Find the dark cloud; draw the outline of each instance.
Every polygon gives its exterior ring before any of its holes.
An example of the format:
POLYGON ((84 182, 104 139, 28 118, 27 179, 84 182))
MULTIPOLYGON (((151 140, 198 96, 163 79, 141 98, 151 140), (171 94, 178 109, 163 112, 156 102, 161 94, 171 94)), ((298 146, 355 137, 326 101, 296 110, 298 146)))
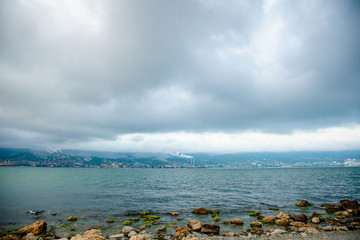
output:
MULTIPOLYGON (((7 142, 28 142, 27 136, 41 142, 61 143, 67 141, 85 141, 93 139, 115 139, 119 134, 130 133, 189 131, 244 131, 287 132, 297 129, 313 129, 359 123, 360 111, 360 65, 360 54, 359 5, 357 1, 154 1, 84 1, 74 2, 21 1, 5 0, 0 2, 0 137, 3 145, 7 142)), ((141 141, 140 135, 132 140, 141 141)))

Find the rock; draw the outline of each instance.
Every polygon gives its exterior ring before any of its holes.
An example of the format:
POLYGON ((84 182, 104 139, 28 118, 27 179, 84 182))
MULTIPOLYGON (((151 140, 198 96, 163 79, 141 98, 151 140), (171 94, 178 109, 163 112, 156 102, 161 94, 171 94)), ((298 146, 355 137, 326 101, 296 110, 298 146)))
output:
POLYGON ((275 224, 279 226, 283 226, 284 227, 289 226, 290 222, 290 220, 288 219, 277 219, 276 221, 275 219, 275 224))
POLYGON ((328 206, 327 206, 325 210, 326 210, 327 213, 334 213, 342 210, 342 208, 336 205, 330 205, 328 206))
POLYGON ((132 236, 131 235, 130 240, 146 240, 146 237, 144 235, 140 234, 132 236))
POLYGON ((175 216, 179 215, 181 213, 175 212, 170 212, 170 215, 175 216))
POLYGON ((193 230, 196 231, 200 231, 202 227, 203 224, 199 221, 195 220, 189 220, 187 225, 193 230))
POLYGON ((148 211, 144 211, 139 214, 142 216, 149 215, 151 213, 148 211))
POLYGON ((126 235, 130 233, 130 232, 134 230, 134 228, 128 226, 124 226, 121 232, 126 235))
POLYGON ((176 233, 175 236, 177 239, 181 239, 185 237, 190 234, 191 230, 189 227, 180 227, 176 229, 176 233))
POLYGON ((240 233, 239 231, 238 236, 248 236, 248 233, 243 231, 241 232, 240 233))
POLYGON ((303 231, 300 235, 304 238, 307 238, 309 236, 304 232, 303 231))
POLYGON ((0 240, 19 240, 19 237, 17 235, 13 234, 8 234, 4 236, 0 236, 0 240))
POLYGON ((260 222, 251 222, 250 227, 253 228, 255 227, 260 228, 262 227, 262 223, 260 222))
POLYGON ((160 221, 152 221, 151 223, 152 225, 156 225, 160 224, 160 221))
POLYGON ((94 235, 99 236, 103 236, 103 234, 101 230, 95 229, 91 229, 87 231, 81 234, 81 235, 86 236, 92 236, 94 235))
POLYGON ((340 202, 342 207, 346 210, 350 209, 358 212, 359 210, 360 212, 360 206, 358 202, 354 200, 354 201, 349 200, 345 199, 347 200, 341 200, 340 202))
POLYGON ((321 229, 324 231, 333 231, 333 227, 331 226, 326 226, 321 229))
POLYGON ((260 216, 261 212, 253 212, 248 215, 254 217, 260 216))
POLYGON ((162 232, 166 232, 167 229, 164 225, 162 228, 161 226, 158 230, 157 228, 157 231, 162 232))
POLYGON ((130 231, 132 232, 128 233, 128 237, 134 236, 138 234, 137 233, 136 231, 130 231))
POLYGON ((316 212, 313 212, 310 218, 311 219, 315 217, 319 218, 320 221, 325 221, 325 220, 322 216, 322 215, 316 212))
POLYGON ((263 224, 264 223, 269 224, 273 224, 275 222, 276 218, 275 216, 269 216, 262 219, 263 224))
POLYGON ((202 229, 201 227, 201 231, 202 233, 211 234, 219 234, 220 230, 220 227, 218 225, 214 224, 203 224, 202 229))
POLYGON ((296 222, 291 222, 290 224, 295 227, 302 227, 306 224, 302 222, 298 222, 294 221, 296 222))
POLYGON ((45 221, 40 221, 36 222, 23 228, 18 231, 18 234, 23 235, 27 235, 29 233, 34 233, 32 234, 37 235, 41 234, 46 233, 47 227, 47 225, 45 221))
POLYGON ((197 214, 209 214, 209 210, 204 208, 197 208, 199 209, 194 209, 192 212, 192 213, 197 214))
POLYGON ((308 234, 317 234, 320 232, 315 228, 313 227, 309 227, 305 229, 305 232, 308 234))
POLYGON ((223 235, 227 237, 233 237, 235 234, 232 232, 225 232, 223 235))
POLYGON ((310 207, 312 204, 305 200, 303 200, 298 203, 296 203, 296 206, 303 207, 310 207))
POLYGON ((28 233, 27 235, 23 237, 23 240, 37 240, 40 238, 36 236, 32 233, 28 233))
POLYGON ((269 210, 278 211, 279 209, 280 208, 273 207, 271 208, 269 208, 269 210))
POLYGON ((118 234, 110 236, 109 240, 123 240, 124 238, 124 234, 118 234))
POLYGON ((230 224, 239 225, 243 225, 243 223, 244 225, 243 220, 239 219, 232 219, 228 222, 230 222, 230 224))
POLYGON ((335 214, 337 218, 345 218, 350 216, 349 212, 345 211, 340 211, 333 213, 335 214))
POLYGON ((276 218, 281 219, 290 219, 290 218, 289 214, 285 214, 285 213, 281 211, 276 217, 276 218))
POLYGON ((221 218, 220 217, 216 217, 213 219, 216 223, 217 222, 221 221, 221 218))
POLYGON ((143 230, 147 227, 143 226, 140 226, 136 228, 138 229, 136 230, 141 231, 143 230))
POLYGON ((287 233, 287 231, 280 229, 276 229, 270 234, 272 235, 276 235, 280 234, 287 233))
POLYGON ((335 227, 336 231, 348 231, 349 229, 345 226, 338 226, 340 227, 335 227))
POLYGON ((72 221, 77 221, 77 217, 75 216, 71 216, 66 219, 68 221, 74 222, 72 221))
POLYGON ((317 217, 313 217, 311 220, 311 222, 315 224, 319 224, 321 222, 319 218, 317 217))
POLYGON ((299 214, 297 215, 292 215, 291 218, 292 219, 296 221, 305 222, 307 222, 308 218, 305 214, 299 214))
POLYGON ((123 222, 123 225, 132 225, 133 222, 131 220, 127 220, 123 222))
POLYGON ((213 214, 219 214, 220 211, 213 209, 212 209, 209 211, 213 214))

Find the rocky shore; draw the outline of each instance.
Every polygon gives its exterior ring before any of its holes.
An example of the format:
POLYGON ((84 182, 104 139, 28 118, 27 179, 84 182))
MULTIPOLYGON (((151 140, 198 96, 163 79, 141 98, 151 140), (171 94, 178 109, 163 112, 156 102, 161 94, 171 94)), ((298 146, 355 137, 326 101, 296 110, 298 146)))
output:
MULTIPOLYGON (((104 234, 100 229, 90 228, 85 232, 64 236, 58 235, 54 227, 48 228, 46 221, 39 221, 13 232, 0 234, 0 240, 48 240, 52 239, 69 240, 143 240, 156 239, 160 240, 181 239, 186 240, 219 239, 360 239, 360 206, 357 201, 345 200, 341 200, 339 205, 333 205, 323 204, 327 213, 332 214, 332 217, 324 218, 321 213, 313 212, 310 216, 303 214, 289 214, 281 211, 275 216, 262 216, 260 212, 256 212, 249 210, 251 216, 256 217, 256 221, 252 221, 248 226, 244 226, 244 221, 236 218, 221 222, 225 225, 243 226, 245 231, 235 232, 228 231, 220 232, 220 212, 216 210, 210 210, 202 208, 194 209, 191 213, 202 215, 210 215, 214 218, 212 223, 204 223, 198 220, 194 219, 188 221, 186 226, 177 226, 173 224, 161 225, 160 217, 146 212, 140 213, 141 218, 129 219, 122 223, 124 225, 118 233, 109 236, 104 234), (142 218, 143 225, 136 228, 131 226, 133 222, 138 222, 142 218), (154 225, 159 225, 156 231, 147 231, 147 228, 154 225)), ((306 208, 311 206, 312 204, 304 200, 296 204, 299 208, 306 208)), ((76 216, 69 216, 66 221, 73 222, 78 221, 76 216)), ((170 215, 176 216, 181 213, 175 212, 169 212, 170 215)))

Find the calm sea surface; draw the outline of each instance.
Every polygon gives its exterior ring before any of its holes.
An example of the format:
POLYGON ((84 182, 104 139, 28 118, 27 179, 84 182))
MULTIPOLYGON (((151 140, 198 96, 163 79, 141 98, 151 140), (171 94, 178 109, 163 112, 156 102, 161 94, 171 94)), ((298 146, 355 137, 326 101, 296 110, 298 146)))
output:
MULTIPOLYGON (((71 225, 77 229, 86 229, 91 226, 98 226, 110 233, 118 231, 126 219, 138 217, 138 213, 142 211, 150 211, 154 214, 161 216, 162 225, 175 222, 180 226, 185 225, 188 219, 198 219, 204 222, 212 222, 211 216, 196 216, 191 213, 192 209, 201 207, 220 210, 220 216, 224 221, 235 217, 244 219, 245 223, 255 220, 249 216, 247 210, 251 209, 261 211, 262 215, 276 215, 279 211, 270 211, 269 207, 278 207, 285 212, 296 213, 303 212, 310 214, 314 211, 325 212, 320 206, 323 202, 337 204, 342 199, 351 199, 360 201, 360 168, 316 168, 262 169, 115 169, 55 168, 1 167, 0 172, 0 229, 17 228, 41 219, 45 220, 49 225, 58 226, 70 215, 77 215, 79 220, 71 225), (304 209, 296 207, 295 203, 304 199, 313 203, 312 207, 304 209), (42 214, 37 215, 25 213, 30 210, 45 210, 42 214), (167 215, 171 211, 177 211, 183 214, 176 217, 167 215), (105 223, 109 219, 115 219, 115 223, 105 223)), ((139 222, 133 226, 143 224, 139 222)))

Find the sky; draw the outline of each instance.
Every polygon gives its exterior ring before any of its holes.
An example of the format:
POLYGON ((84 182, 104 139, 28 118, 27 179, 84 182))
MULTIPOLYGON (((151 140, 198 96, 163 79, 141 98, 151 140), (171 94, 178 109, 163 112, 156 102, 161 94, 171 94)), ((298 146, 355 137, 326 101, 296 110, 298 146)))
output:
POLYGON ((360 2, 355 0, 270 0, 266 1, 246 0, 179 0, 125 0, 121 1, 93 0, 52 1, 48 0, 0 0, 0 147, 26 147, 45 148, 51 146, 62 148, 107 151, 176 152, 229 152, 354 150, 360 147, 360 2))

